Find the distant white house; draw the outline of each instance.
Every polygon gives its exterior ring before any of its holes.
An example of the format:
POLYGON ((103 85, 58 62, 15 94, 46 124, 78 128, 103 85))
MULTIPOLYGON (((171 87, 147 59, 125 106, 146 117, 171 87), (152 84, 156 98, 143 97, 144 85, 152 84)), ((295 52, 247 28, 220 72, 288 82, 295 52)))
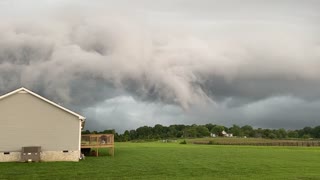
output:
POLYGON ((23 154, 21 152, 23 147, 41 147, 40 156, 40 161, 78 161, 80 156, 81 144, 81 129, 84 125, 85 117, 82 116, 55 103, 25 88, 21 88, 4 95, 0 97, 0 162, 16 161, 20 161, 23 154))
POLYGON ((223 137, 233 137, 233 134, 232 133, 228 133, 223 130, 221 133, 223 137))

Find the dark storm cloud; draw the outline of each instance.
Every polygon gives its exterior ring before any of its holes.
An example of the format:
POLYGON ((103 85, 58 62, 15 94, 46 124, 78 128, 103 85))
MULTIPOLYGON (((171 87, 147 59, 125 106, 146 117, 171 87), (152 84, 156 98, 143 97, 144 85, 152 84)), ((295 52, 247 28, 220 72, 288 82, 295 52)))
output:
POLYGON ((91 128, 103 127, 105 119, 117 119, 113 124, 115 129, 126 123, 126 128, 157 122, 166 124, 175 123, 191 123, 212 122, 260 125, 265 127, 290 126, 298 127, 304 124, 316 124, 315 119, 320 117, 316 110, 320 97, 320 39, 318 35, 320 30, 319 1, 238 1, 157 1, 111 1, 35 1, 34 3, 19 1, 2 1, 0 8, 0 88, 1 94, 22 86, 29 88, 59 103, 86 114, 93 123, 86 124, 91 128), (254 114, 261 102, 266 103, 270 101, 289 107, 285 113, 279 112, 269 106, 254 114), (107 111, 115 105, 109 102, 119 101, 120 105, 117 111, 107 111), (133 98, 129 101, 121 101, 122 97, 133 98), (282 104, 276 100, 280 98, 287 103, 282 104), (297 104, 292 104, 292 100, 298 100, 297 104), (235 121, 239 115, 242 120, 235 121), (125 112, 133 112, 129 116, 125 112))

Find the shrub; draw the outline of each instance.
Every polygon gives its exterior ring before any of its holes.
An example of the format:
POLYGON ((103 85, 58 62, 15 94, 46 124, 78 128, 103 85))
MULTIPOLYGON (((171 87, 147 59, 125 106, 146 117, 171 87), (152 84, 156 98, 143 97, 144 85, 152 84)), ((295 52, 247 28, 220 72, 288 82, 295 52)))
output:
POLYGON ((187 144, 186 140, 184 140, 179 143, 181 144, 187 144))
POLYGON ((305 134, 301 137, 304 139, 309 139, 310 137, 310 135, 309 134, 305 134))

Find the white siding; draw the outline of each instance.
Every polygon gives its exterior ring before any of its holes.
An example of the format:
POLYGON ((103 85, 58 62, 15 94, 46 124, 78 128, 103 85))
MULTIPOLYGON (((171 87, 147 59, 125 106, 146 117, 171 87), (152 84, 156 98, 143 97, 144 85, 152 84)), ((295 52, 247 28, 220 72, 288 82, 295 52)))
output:
POLYGON ((0 152, 11 151, 21 151, 21 147, 26 146, 41 146, 43 151, 60 151, 64 150, 75 151, 79 151, 79 135, 80 131, 79 124, 79 118, 52 105, 28 93, 17 93, 0 100, 0 152))

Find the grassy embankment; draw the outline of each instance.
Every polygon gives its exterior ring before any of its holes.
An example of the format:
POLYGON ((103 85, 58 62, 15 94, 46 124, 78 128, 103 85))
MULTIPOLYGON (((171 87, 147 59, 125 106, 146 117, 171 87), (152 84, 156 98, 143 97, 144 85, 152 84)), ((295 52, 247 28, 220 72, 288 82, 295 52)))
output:
POLYGON ((107 156, 93 157, 88 157, 78 163, 74 162, 57 162, 35 163, 0 163, 0 179, 215 179, 301 179, 320 179, 320 147, 276 147, 248 146, 200 145, 188 144, 184 145, 176 143, 117 143, 114 157, 107 156))

